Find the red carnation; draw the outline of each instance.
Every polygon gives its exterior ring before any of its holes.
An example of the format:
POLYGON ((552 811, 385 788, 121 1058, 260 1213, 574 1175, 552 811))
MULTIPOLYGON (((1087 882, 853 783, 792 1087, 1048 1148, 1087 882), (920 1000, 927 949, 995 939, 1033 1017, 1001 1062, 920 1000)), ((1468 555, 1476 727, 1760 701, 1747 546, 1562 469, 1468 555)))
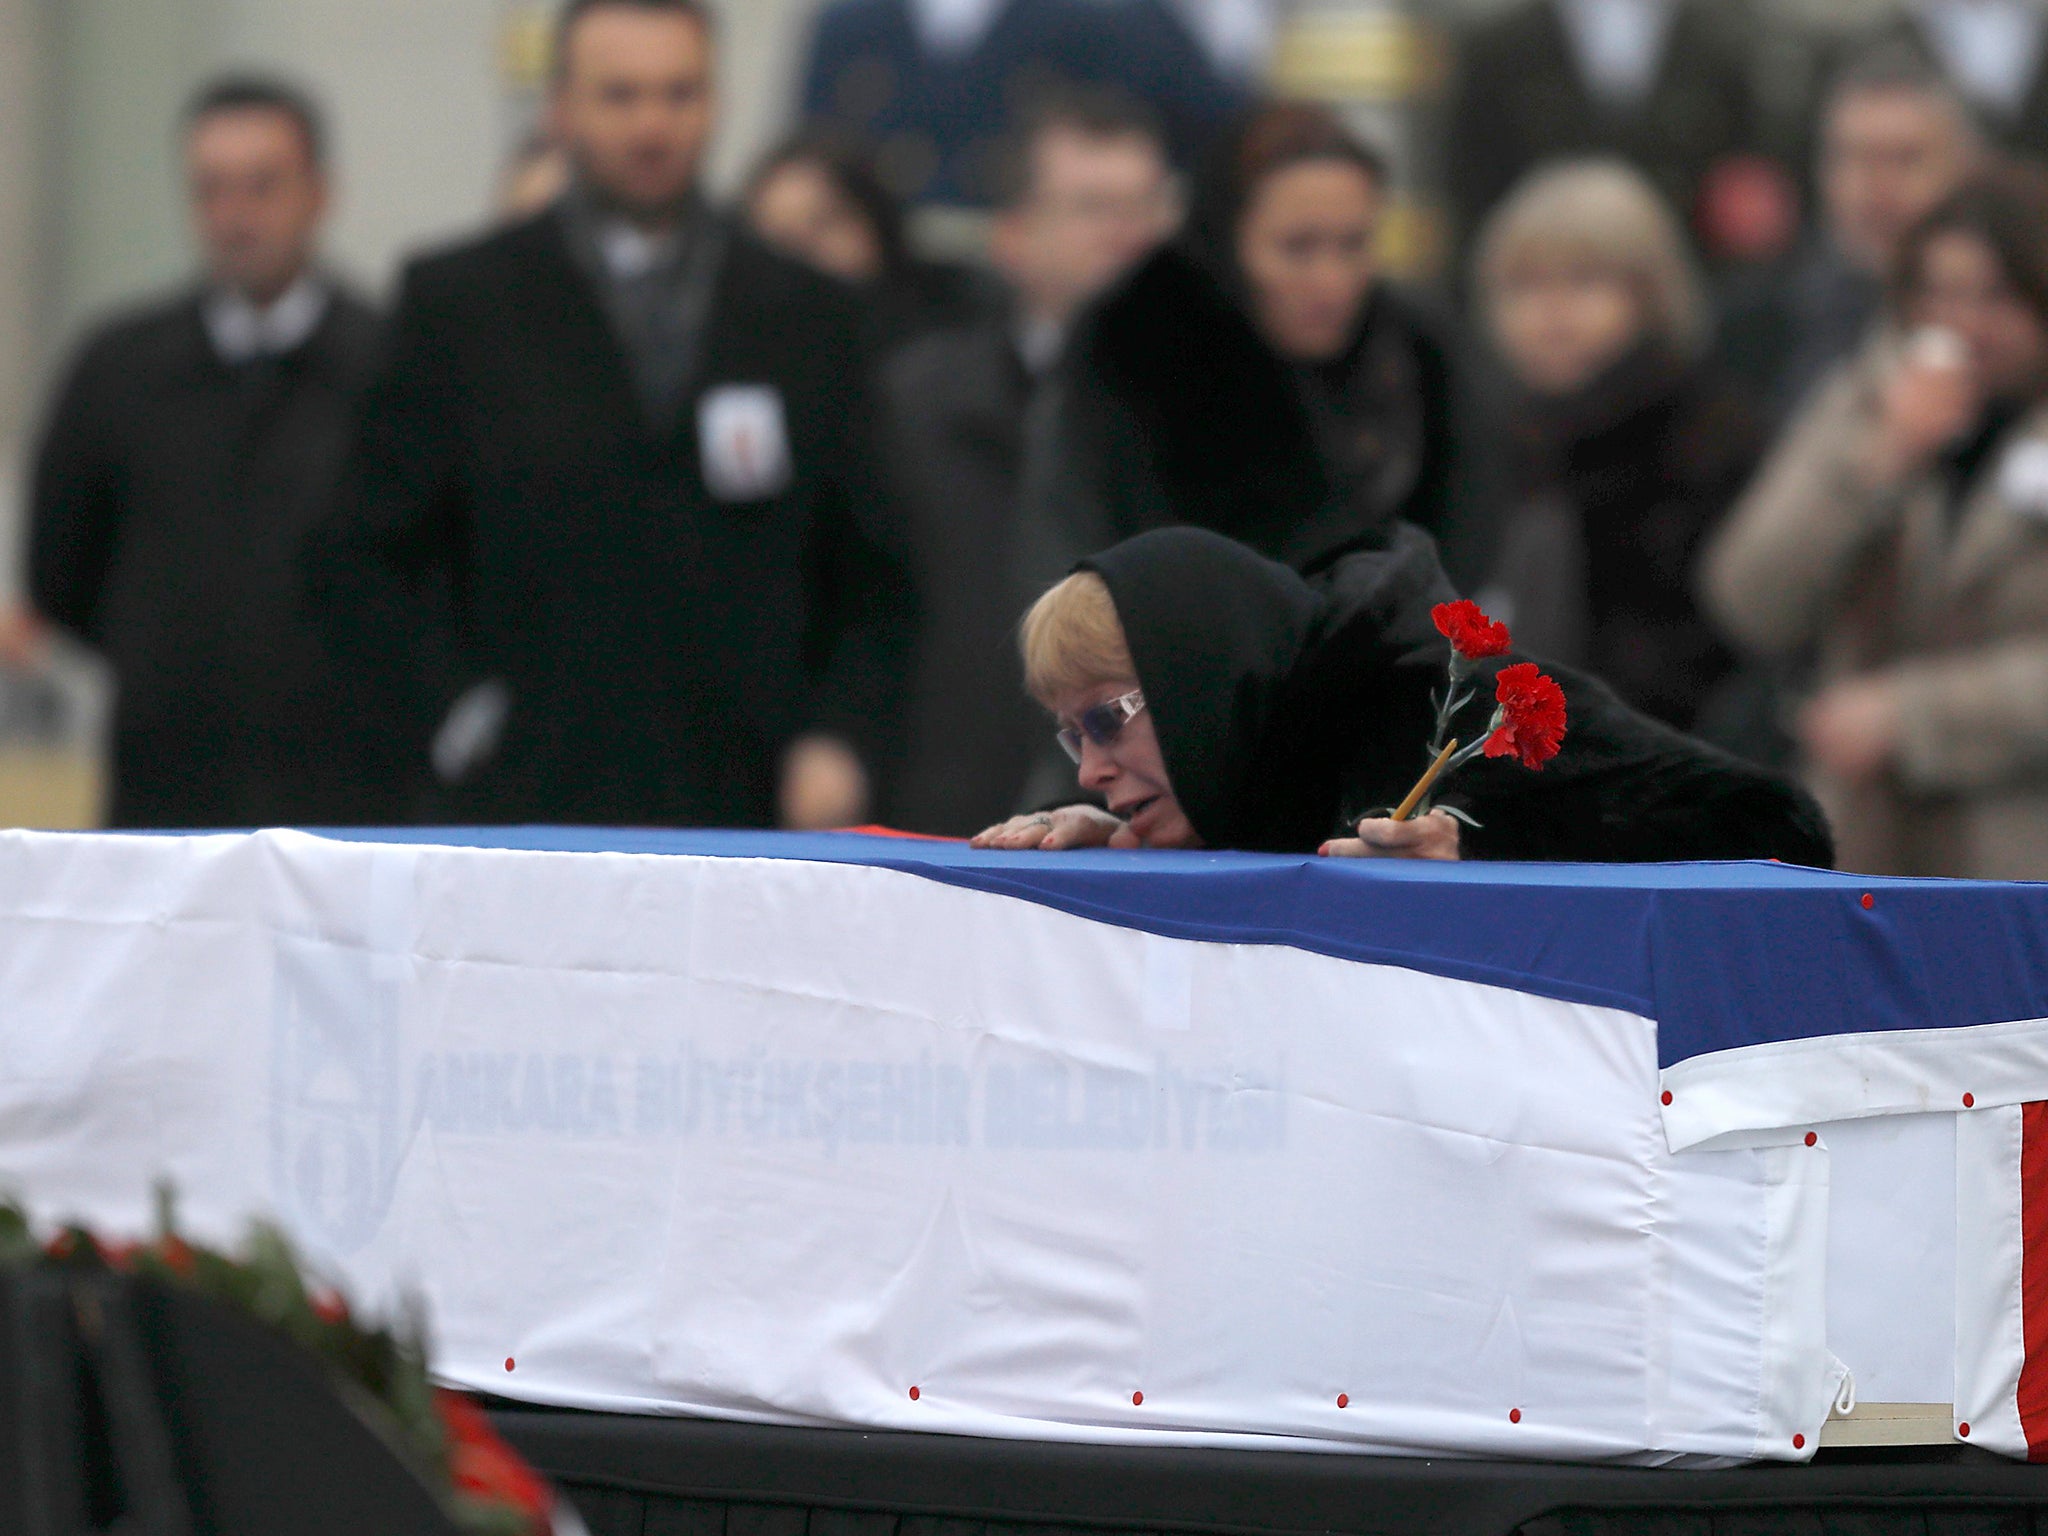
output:
POLYGON ((1567 726, 1565 699, 1560 686, 1531 662, 1504 667, 1498 675, 1496 695, 1499 706, 1496 723, 1483 748, 1487 758, 1516 755, 1524 767, 1537 771, 1559 751, 1567 726))
POLYGON ((1472 600, 1459 600, 1452 603, 1436 605, 1431 611, 1436 628, 1449 640, 1458 656, 1474 661, 1501 655, 1510 650, 1511 642, 1508 626, 1490 618, 1472 600))
POLYGON ((196 1260, 192 1249, 182 1238, 173 1233, 163 1237, 157 1245, 157 1255, 161 1262, 174 1273, 182 1277, 190 1278, 196 1272, 196 1260))
POLYGON ((551 1529, 554 1497, 549 1487, 498 1433, 478 1405, 462 1394, 437 1387, 433 1398, 446 1435, 451 1479, 458 1494, 482 1504, 508 1507, 518 1512, 534 1536, 551 1529))
POLYGON ((102 1259, 109 1267, 124 1271, 129 1268, 136 1254, 141 1251, 142 1245, 134 1241, 111 1241, 95 1237, 95 1241, 102 1259))

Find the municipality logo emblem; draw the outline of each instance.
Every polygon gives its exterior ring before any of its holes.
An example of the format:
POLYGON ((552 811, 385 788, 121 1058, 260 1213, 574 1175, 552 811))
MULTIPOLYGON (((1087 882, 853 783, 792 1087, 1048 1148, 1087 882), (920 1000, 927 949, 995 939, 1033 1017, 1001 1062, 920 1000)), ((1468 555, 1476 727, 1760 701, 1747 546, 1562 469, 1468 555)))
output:
POLYGON ((389 1205, 396 1169, 401 1104, 395 1033, 398 993, 393 979, 379 975, 380 957, 362 948, 293 936, 278 937, 273 1009, 272 1184, 278 1209, 301 1240, 341 1256, 357 1250, 377 1232, 389 1205))

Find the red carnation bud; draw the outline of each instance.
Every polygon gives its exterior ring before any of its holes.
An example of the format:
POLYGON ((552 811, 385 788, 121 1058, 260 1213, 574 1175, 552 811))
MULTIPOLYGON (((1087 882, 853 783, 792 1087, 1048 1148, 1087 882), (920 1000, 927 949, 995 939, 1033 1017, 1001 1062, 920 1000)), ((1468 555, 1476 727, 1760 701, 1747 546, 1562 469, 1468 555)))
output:
POLYGON ((1472 600, 1459 600, 1452 603, 1436 605, 1432 610, 1432 618, 1439 631, 1448 639, 1458 656, 1474 661, 1502 655, 1511 648, 1511 639, 1507 625, 1489 618, 1472 600))
POLYGON ((1516 756, 1525 768, 1538 770, 1559 752, 1567 725, 1565 698, 1559 685, 1532 663, 1523 663, 1503 668, 1497 679, 1496 697, 1499 705, 1495 726, 1483 749, 1487 757, 1516 756))
POLYGON ((533 1531, 549 1529, 554 1501, 551 1489, 500 1436, 479 1407, 462 1394, 436 1388, 434 1396, 436 1408, 447 1437, 450 1477, 459 1494, 483 1503, 510 1506, 527 1518, 533 1531))
POLYGON ((133 1241, 111 1241, 95 1238, 101 1257, 110 1267, 121 1270, 128 1269, 142 1245, 133 1241))

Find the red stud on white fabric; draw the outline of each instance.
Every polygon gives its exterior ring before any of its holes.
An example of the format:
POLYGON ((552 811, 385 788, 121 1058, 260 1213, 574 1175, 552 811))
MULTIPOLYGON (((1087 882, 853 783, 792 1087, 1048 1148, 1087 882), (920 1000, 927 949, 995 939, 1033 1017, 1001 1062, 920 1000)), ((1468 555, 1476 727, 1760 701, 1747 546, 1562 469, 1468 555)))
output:
POLYGON ((910 1400, 914 1402, 920 1400, 921 1396, 921 1391, 918 1385, 911 1385, 908 1390, 908 1396, 910 1400))
POLYGON ((1139 1391, 1134 1391, 1132 1395, 1132 1401, 1134 1406, 1142 1406, 1144 1399, 1143 1391, 1139 1391))
POLYGON ((1801 1433, 1795 1433, 1792 1439, 1793 1448, 1796 1450, 1803 1450, 1805 1443, 1805 1436, 1801 1433))
POLYGON ((1340 1393, 1336 1399, 1336 1406, 1340 1409, 1348 1408, 1349 1400, 1348 1394, 1340 1393))
POLYGON ((1670 1106, 1673 1102, 1673 1095, 1670 1090, 1665 1090, 1661 1095, 1661 1103, 1666 1106, 1670 1106))
POLYGON ((1970 1426, 1967 1422, 1963 1422, 1958 1425, 1958 1433, 1961 1438, 1968 1438, 1970 1434, 1970 1426))
POLYGON ((504 1368, 508 1373, 515 1371, 515 1362, 514 1358, 509 1356, 505 1359, 504 1368))
POLYGON ((1818 1138, 1817 1133, 1809 1131, 1804 1138, 1804 1144, 1808 1147, 1813 1147, 1817 1145, 1818 1138))
POLYGON ((1522 1417, 1522 1411, 1518 1408, 1514 1408, 1510 1410, 1508 1417, 1511 1424, 1520 1424, 1522 1417))
POLYGON ((1966 1108, 1974 1108, 1974 1094, 1969 1092, 1965 1092, 1962 1097, 1962 1104, 1966 1108))

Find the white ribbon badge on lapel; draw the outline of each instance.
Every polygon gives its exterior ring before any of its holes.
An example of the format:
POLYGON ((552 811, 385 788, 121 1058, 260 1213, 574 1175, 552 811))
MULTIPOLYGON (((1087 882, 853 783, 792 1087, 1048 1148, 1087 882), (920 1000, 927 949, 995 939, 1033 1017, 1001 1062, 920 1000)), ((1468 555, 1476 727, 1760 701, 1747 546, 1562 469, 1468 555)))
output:
POLYGON ((698 413, 700 456, 706 488, 721 501, 753 501, 775 496, 790 484, 792 469, 783 398, 775 386, 762 384, 730 384, 713 387, 700 398, 698 413))
POLYGON ((2040 519, 2048 519, 2048 441, 2031 440, 2015 444, 2004 456, 1998 474, 1999 497, 2013 513, 2040 519))

